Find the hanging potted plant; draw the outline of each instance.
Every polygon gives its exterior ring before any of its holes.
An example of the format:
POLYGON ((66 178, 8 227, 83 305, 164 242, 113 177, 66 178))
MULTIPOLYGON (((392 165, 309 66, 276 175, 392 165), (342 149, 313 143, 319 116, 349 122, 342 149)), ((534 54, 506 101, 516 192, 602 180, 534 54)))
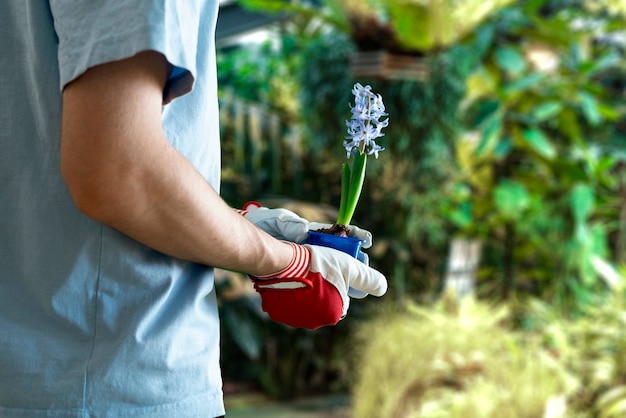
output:
POLYGON ((451 0, 388 0, 384 2, 373 0, 325 0, 336 8, 340 5, 348 23, 349 33, 358 50, 349 59, 353 76, 387 79, 409 79, 423 81, 429 79, 431 57, 449 48, 460 41, 469 34, 489 16, 502 7, 512 2, 512 0, 469 0, 462 2, 451 0))
POLYGON ((373 93, 369 85, 364 86, 357 82, 352 91, 355 97, 355 104, 351 108, 352 116, 350 120, 346 122, 348 134, 343 144, 347 154, 348 161, 342 164, 341 184, 341 195, 338 216, 336 221, 330 228, 309 232, 309 243, 334 248, 347 253, 356 258, 363 259, 360 251, 362 240, 349 236, 349 226, 357 206, 362 190, 365 177, 367 158, 372 155, 376 158, 385 149, 376 143, 376 139, 383 136, 382 129, 388 126, 389 118, 381 119, 387 115, 381 96, 373 93))
POLYGON ((320 0, 316 1, 254 0, 240 0, 243 5, 250 9, 273 13, 284 13, 284 17, 293 14, 316 20, 325 25, 346 33, 357 47, 350 59, 351 72, 355 78, 365 77, 388 80, 393 79, 416 80, 423 81, 429 79, 431 56, 445 50, 469 35, 489 16, 501 8, 513 2, 513 0, 385 0, 320 0))
POLYGON ((351 54, 349 64, 352 75, 356 78, 367 78, 389 80, 395 79, 416 80, 423 81, 429 79, 430 67, 427 52, 406 47, 398 38, 393 22, 389 18, 389 5, 380 3, 372 4, 367 1, 357 0, 340 1, 340 7, 346 20, 345 29, 357 49, 351 54))

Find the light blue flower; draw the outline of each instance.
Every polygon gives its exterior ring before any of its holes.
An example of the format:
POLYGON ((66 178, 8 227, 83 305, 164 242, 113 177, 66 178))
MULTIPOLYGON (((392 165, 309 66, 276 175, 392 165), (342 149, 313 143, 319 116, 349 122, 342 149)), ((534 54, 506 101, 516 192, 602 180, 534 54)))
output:
POLYGON ((348 135, 345 137, 351 141, 344 141, 344 146, 346 150, 348 158, 359 153, 364 153, 378 157, 378 152, 385 150, 375 142, 375 139, 384 136, 382 129, 388 125, 389 119, 379 120, 383 117, 387 115, 384 104, 382 100, 382 96, 372 93, 370 85, 364 86, 357 82, 352 90, 352 92, 355 97, 355 104, 350 106, 352 114, 352 119, 346 122, 348 135))

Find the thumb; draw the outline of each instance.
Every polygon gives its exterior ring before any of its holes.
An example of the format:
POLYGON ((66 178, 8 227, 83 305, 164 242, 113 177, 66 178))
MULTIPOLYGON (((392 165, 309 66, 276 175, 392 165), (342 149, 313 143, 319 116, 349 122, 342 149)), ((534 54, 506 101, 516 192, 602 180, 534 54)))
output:
POLYGON ((306 245, 305 246, 310 248, 312 256, 310 270, 322 273, 324 277, 335 283, 342 282, 346 293, 349 288, 377 296, 381 296, 385 294, 387 290, 387 280, 383 274, 352 257, 340 251, 325 247, 306 245))
POLYGON ((354 263, 357 267, 355 274, 350 274, 348 278, 349 284, 350 287, 358 291, 367 293, 378 297, 382 296, 386 293, 388 286, 387 281, 384 275, 378 271, 360 262, 356 262, 354 263))

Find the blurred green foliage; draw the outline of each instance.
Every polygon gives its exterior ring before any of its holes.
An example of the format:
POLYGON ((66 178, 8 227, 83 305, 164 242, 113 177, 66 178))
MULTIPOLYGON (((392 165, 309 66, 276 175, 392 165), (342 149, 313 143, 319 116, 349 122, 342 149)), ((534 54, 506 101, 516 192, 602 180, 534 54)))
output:
MULTIPOLYGON (((298 30, 283 34, 282 40, 298 37, 276 49, 294 72, 286 84, 298 86, 298 119, 303 132, 302 195, 312 200, 335 205, 338 201, 338 167, 343 157, 342 141, 351 85, 356 81, 369 84, 384 97, 392 122, 382 143, 388 151, 370 165, 362 199, 354 221, 374 231, 378 241, 372 260, 391 276, 401 297, 408 291, 412 296, 437 293, 448 244, 454 232, 483 240, 485 249, 480 275, 479 291, 492 297, 508 297, 512 294, 540 294, 556 300, 565 310, 591 301, 592 294, 602 289, 590 264, 594 257, 613 259, 626 240, 618 220, 624 203, 619 193, 624 132, 617 129, 624 110, 623 82, 616 90, 615 82, 624 71, 622 47, 606 41, 617 31, 620 17, 596 6, 585 10, 582 2, 569 0, 527 0, 503 8, 468 35, 456 36, 463 41, 425 57, 431 72, 427 81, 354 79, 347 64, 355 49, 354 16, 370 14, 402 6, 378 3, 372 5, 328 2, 332 7, 316 14, 331 22, 336 31, 312 31, 315 9, 297 2, 288 7, 299 12, 298 30), (294 64, 294 55, 306 57, 294 64)), ((371 30, 386 31, 384 17, 371 30)), ((486 18, 483 9, 477 22, 486 18)), ((409 10, 413 3, 401 3, 409 10)), ((403 26, 407 36, 412 32, 403 26)))
POLYGON ((410 305, 395 312, 382 312, 379 317, 364 326, 358 342, 360 350, 357 360, 361 366, 358 379, 354 389, 354 418, 365 418, 374 416, 436 418, 532 418, 543 417, 564 418, 553 411, 565 407, 567 396, 575 389, 575 383, 566 368, 535 340, 526 338, 520 333, 510 328, 510 313, 506 307, 477 302, 471 298, 457 299, 451 295, 434 304, 421 307, 410 305), (552 409, 554 414, 548 414, 547 409, 552 409))
POLYGON ((480 64, 467 81, 467 94, 461 107, 468 130, 457 142, 457 161, 462 174, 459 198, 447 213, 465 235, 482 238, 488 248, 483 265, 483 281, 500 282, 499 290, 506 298, 512 292, 521 290, 555 300, 564 309, 577 308, 592 301, 593 296, 604 289, 591 264, 595 257, 615 260, 615 248, 611 249, 609 235, 616 232, 620 194, 619 166, 624 154, 615 147, 625 144, 626 134, 617 130, 617 122, 624 117, 624 94, 614 94, 604 81, 607 74, 623 66, 623 50, 605 41, 612 32, 612 18, 602 13, 592 14, 575 2, 526 1, 515 7, 506 8, 476 32, 474 43, 481 52, 480 64))
MULTIPOLYGON (((280 119, 281 127, 260 146, 248 138, 234 138, 230 123, 223 123, 225 199, 235 206, 263 197, 283 197, 333 205, 339 204, 341 163, 346 158, 342 145, 353 83, 369 84, 382 95, 391 121, 380 144, 387 150, 369 164, 362 197, 353 222, 372 231, 375 238, 370 254, 372 264, 388 276, 391 292, 385 299, 426 301, 439 297, 449 243, 458 235, 483 241, 483 253, 478 274, 479 298, 518 300, 540 298, 551 303, 550 315, 564 317, 561 326, 575 345, 602 320, 612 324, 606 354, 620 350, 618 326, 623 310, 599 275, 598 265, 626 262, 626 68, 623 43, 619 42, 624 14, 618 1, 609 9, 598 2, 578 0, 523 0, 505 7, 451 44, 416 54, 428 64, 430 77, 425 80, 354 79, 348 63, 359 46, 338 2, 328 0, 328 10, 290 5, 293 18, 280 24, 275 42, 220 53, 219 67, 222 100, 230 93, 247 103, 259 105, 280 119), (612 304, 618 311, 603 316, 588 307, 612 304)), ((302 338, 310 348, 326 337, 275 328, 269 336, 267 323, 244 315, 228 323, 234 328, 249 320, 253 328, 241 332, 251 335, 260 354, 246 356, 259 366, 268 392, 295 394, 288 388, 315 386, 306 379, 296 385, 284 377, 302 368, 295 357, 279 372, 261 360, 267 352, 262 340, 270 338, 293 347, 302 338)), ((576 399, 587 408, 597 408, 596 400, 613 406, 625 391, 623 375, 613 374, 611 384, 598 385, 576 399)), ((582 379, 582 371, 569 366, 590 356, 591 351, 579 352, 562 368, 582 379)), ((284 7, 284 2, 245 2, 259 6, 284 7)), ((342 323, 347 336, 355 322, 351 315, 342 323)), ((232 339, 233 345, 250 348, 250 340, 232 339)), ((308 365, 310 374, 324 366, 315 360, 308 365)), ((515 355, 506 359, 520 365, 529 360, 515 355)), ((343 361, 337 351, 331 350, 331 364, 343 361)), ((487 385, 481 395, 492 394, 487 385)))
POLYGON ((413 305, 379 312, 379 316, 361 326, 356 342, 360 349, 354 363, 359 365, 359 373, 354 389, 354 417, 393 416, 428 418, 487 417, 616 418, 626 415, 626 281, 621 273, 604 264, 603 271, 610 290, 605 303, 597 306, 588 305, 577 318, 564 318, 560 311, 544 301, 533 299, 523 304, 509 303, 493 304, 468 297, 460 300, 452 295, 446 295, 436 303, 418 307, 413 305))
POLYGON ((575 385, 569 397, 569 402, 572 412, 569 416, 582 418, 591 416, 606 418, 623 417, 626 413, 626 284, 624 276, 605 264, 604 275, 613 275, 609 282, 610 291, 603 304, 585 306, 581 315, 574 319, 566 319, 555 309, 542 301, 534 300, 525 307, 527 314, 524 320, 524 328, 530 337, 540 340, 543 345, 575 379, 575 385))

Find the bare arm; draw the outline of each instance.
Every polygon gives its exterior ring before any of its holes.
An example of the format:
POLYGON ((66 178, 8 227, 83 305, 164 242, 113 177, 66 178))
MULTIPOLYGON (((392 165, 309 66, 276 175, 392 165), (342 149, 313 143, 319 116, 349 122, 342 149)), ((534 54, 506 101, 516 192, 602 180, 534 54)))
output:
POLYGON ((291 246, 272 238, 233 211, 187 160, 167 142, 161 123, 161 110, 163 90, 170 68, 163 56, 155 52, 144 52, 128 59, 93 67, 66 87, 63 93, 61 160, 62 173, 77 206, 84 214, 112 227, 157 250, 175 257, 218 267, 242 271, 255 275, 266 275, 281 270, 290 263, 293 253, 291 246))

